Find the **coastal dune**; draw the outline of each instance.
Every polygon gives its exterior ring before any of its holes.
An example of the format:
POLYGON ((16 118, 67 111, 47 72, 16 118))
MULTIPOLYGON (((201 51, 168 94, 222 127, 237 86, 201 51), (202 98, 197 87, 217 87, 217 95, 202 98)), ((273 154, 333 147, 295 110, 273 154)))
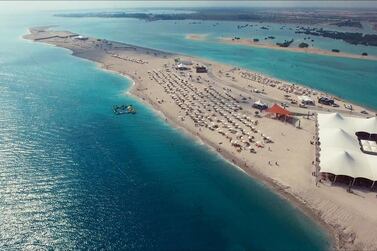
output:
MULTIPOLYGON (((314 175, 316 168, 313 164, 315 157, 315 147, 311 143, 315 136, 315 116, 310 115, 315 112, 335 112, 355 116, 366 116, 359 112, 364 110, 371 114, 375 112, 354 104, 352 113, 343 106, 350 103, 336 98, 339 107, 325 107, 318 105, 308 108, 292 103, 287 108, 296 115, 296 120, 291 123, 286 122, 251 107, 254 102, 259 100, 270 105, 276 103, 288 103, 299 93, 315 99, 326 94, 300 85, 287 82, 247 70, 198 58, 168 53, 132 45, 96 38, 87 37, 67 31, 59 32, 42 27, 30 29, 30 34, 24 35, 25 39, 46 43, 71 50, 73 55, 99 63, 102 68, 113 71, 133 79, 135 83, 130 92, 144 102, 162 113, 163 118, 192 136, 202 141, 223 157, 252 176, 260 180, 287 199, 323 226, 333 238, 333 248, 348 250, 369 250, 377 248, 377 206, 375 193, 361 189, 352 194, 346 192, 343 185, 332 185, 328 182, 318 183, 314 175), (198 72, 194 69, 198 66, 204 66, 208 72, 198 72)), ((192 36, 187 39, 206 39, 192 36)))

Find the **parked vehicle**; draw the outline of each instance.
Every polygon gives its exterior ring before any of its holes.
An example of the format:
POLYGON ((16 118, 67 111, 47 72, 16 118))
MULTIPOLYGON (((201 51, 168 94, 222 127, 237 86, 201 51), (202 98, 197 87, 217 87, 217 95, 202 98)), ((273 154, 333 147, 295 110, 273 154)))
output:
POLYGON ((322 104, 331 106, 334 105, 335 101, 334 103, 334 100, 328 97, 320 97, 318 100, 318 102, 322 104))

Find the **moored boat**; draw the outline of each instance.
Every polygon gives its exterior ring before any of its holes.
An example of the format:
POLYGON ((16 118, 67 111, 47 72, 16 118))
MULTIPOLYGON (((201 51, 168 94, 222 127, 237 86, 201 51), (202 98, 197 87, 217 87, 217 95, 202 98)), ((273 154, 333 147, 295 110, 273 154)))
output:
POLYGON ((115 105, 114 104, 113 109, 114 114, 118 115, 129 114, 135 114, 136 112, 136 111, 132 105, 115 105))

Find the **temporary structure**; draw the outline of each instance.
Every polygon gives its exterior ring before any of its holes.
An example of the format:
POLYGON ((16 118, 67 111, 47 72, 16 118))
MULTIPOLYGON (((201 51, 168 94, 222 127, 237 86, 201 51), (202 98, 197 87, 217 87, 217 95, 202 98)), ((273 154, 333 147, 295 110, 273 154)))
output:
POLYGON ((308 96, 304 95, 300 96, 298 96, 298 98, 302 104, 307 105, 314 105, 314 101, 308 96))
POLYGON ((278 115, 289 116, 293 114, 289 111, 276 104, 274 104, 274 105, 266 110, 266 112, 273 113, 278 115))
POLYGON ((186 65, 182 63, 179 63, 176 67, 176 69, 181 70, 189 70, 190 68, 186 65))
POLYGON ((259 101, 254 102, 252 106, 255 108, 262 110, 267 109, 268 107, 268 105, 262 102, 260 101, 262 100, 257 100, 259 101))
POLYGON ((362 153, 349 150, 343 150, 336 148, 325 148, 321 150, 326 152, 326 154, 321 154, 321 172, 331 173, 335 175, 343 175, 351 177, 355 179, 358 178, 365 178, 373 181, 377 181, 377 170, 373 164, 373 158, 365 158, 362 153))
MULTIPOLYGON (((335 176, 340 175, 348 176, 352 178, 354 183, 357 178, 363 178, 368 179, 374 182, 377 181, 377 155, 373 154, 369 154, 364 151, 363 152, 356 133, 361 132, 377 133, 377 118, 373 117, 368 119, 352 117, 345 117, 337 113, 333 113, 331 114, 318 114, 318 133, 320 144, 320 172, 334 174, 335 176)), ((377 144, 373 137, 368 145, 368 150, 374 150, 373 146, 377 144)), ((362 144, 366 144, 364 140, 362 144)))

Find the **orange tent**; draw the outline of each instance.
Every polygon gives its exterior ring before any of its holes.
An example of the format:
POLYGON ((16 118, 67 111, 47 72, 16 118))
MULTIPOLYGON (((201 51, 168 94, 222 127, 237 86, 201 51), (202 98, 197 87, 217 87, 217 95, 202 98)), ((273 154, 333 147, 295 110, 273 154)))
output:
POLYGON ((266 112, 273 113, 277 115, 289 116, 293 114, 289 111, 276 104, 274 104, 274 105, 266 110, 266 112))

